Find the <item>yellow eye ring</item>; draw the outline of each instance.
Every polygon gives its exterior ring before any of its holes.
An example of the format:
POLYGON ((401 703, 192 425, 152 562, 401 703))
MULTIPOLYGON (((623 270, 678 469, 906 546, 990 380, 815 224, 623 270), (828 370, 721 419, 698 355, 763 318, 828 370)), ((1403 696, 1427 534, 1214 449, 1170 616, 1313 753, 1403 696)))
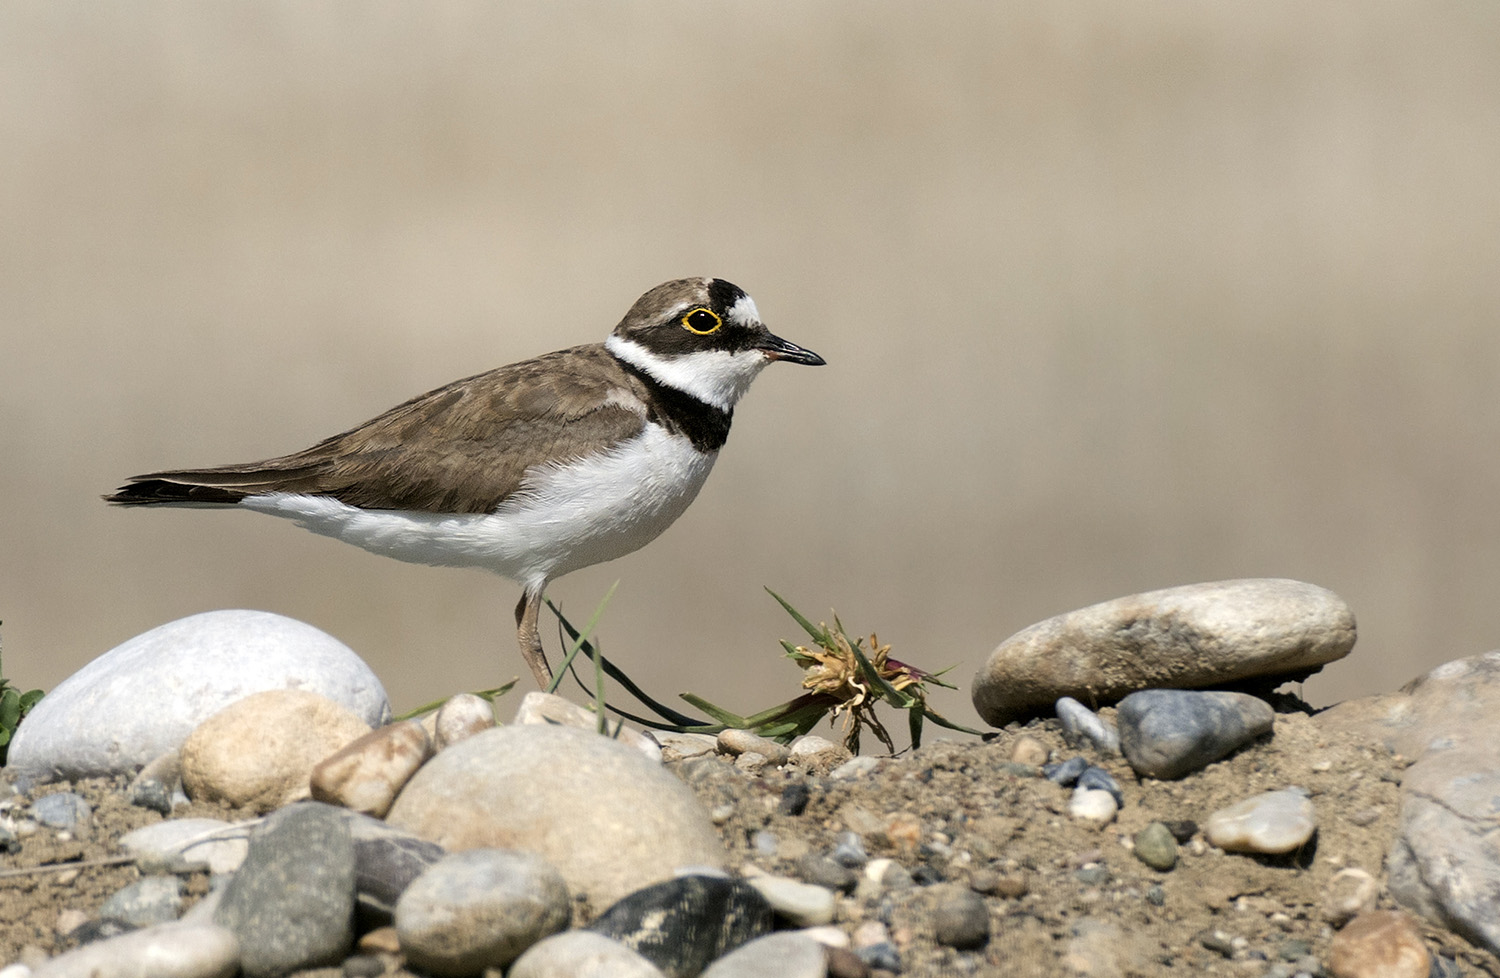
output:
POLYGON ((718 314, 705 307, 695 307, 682 316, 681 324, 692 333, 699 335, 708 335, 717 331, 722 325, 722 319, 718 314))

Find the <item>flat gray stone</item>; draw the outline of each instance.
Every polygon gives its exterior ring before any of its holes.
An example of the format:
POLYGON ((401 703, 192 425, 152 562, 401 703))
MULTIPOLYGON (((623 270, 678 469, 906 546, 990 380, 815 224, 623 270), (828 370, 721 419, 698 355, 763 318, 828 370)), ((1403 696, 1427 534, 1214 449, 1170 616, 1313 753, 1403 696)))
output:
POLYGON ((33 972, 33 978, 230 978, 238 969, 239 947, 234 935, 224 928, 208 924, 171 923, 132 932, 86 945, 50 959, 33 972))
POLYGON ((815 940, 797 932, 780 932, 766 935, 744 945, 714 962, 702 973, 702 978, 824 978, 827 973, 827 951, 815 940))
POLYGON ((126 852, 138 857, 150 856, 165 864, 176 861, 205 863, 213 874, 231 873, 242 864, 248 850, 248 839, 251 829, 250 822, 237 825, 222 820, 207 818, 186 818, 166 820, 134 830, 119 839, 119 845, 126 852))
POLYGON ((1139 775, 1160 779, 1176 779, 1209 765, 1274 728, 1274 710, 1263 700, 1247 694, 1219 691, 1151 689, 1131 694, 1122 700, 1117 711, 1121 749, 1132 768, 1139 775))
POLYGON ((572 930, 555 935, 536 944, 518 958, 506 974, 506 978, 666 978, 662 971, 635 951, 603 935, 587 930, 572 930))
POLYGON ((235 933, 242 950, 241 965, 245 978, 275 978, 300 969, 339 964, 353 944, 353 914, 355 903, 355 850, 345 815, 329 806, 310 802, 293 805, 270 816, 252 836, 246 860, 226 886, 213 921, 235 933))
POLYGON ((421 874, 406 889, 396 904, 395 925, 403 954, 414 969, 440 976, 473 975, 487 968, 503 968, 541 939, 568 928, 571 906, 566 886, 558 871, 534 854, 498 849, 475 849, 444 856, 421 874))
POLYGON ((723 869, 725 854, 711 820, 691 790, 670 772, 633 748, 591 732, 564 726, 530 724, 491 728, 447 748, 421 768, 400 793, 386 819, 389 824, 437 843, 450 852, 476 848, 518 849, 535 853, 560 870, 571 892, 586 894, 596 910, 643 886, 673 876, 680 867, 701 866, 723 869))
POLYGON ((267 689, 296 688, 316 692, 343 705, 374 727, 387 721, 390 707, 380 681, 363 661, 341 642, 311 626, 286 617, 258 611, 230 610, 209 612, 171 622, 136 637, 100 656, 48 692, 21 724, 8 752, 10 770, 40 779, 78 779, 132 772, 164 753, 175 750, 202 721, 243 697, 267 689))
POLYGON ((97 917, 123 921, 137 927, 145 927, 175 921, 181 913, 183 904, 182 883, 176 876, 154 875, 144 877, 114 893, 99 907, 97 917))
POLYGON ((1248 579, 1189 585, 1120 598, 1045 620, 1012 636, 993 651, 974 679, 971 696, 980 715, 994 727, 1046 711, 1063 695, 1102 706, 1133 692, 1150 688, 1195 688, 1254 679, 1291 679, 1308 675, 1351 651, 1356 635, 1354 618, 1348 606, 1333 592, 1302 582, 1280 579, 1248 579))

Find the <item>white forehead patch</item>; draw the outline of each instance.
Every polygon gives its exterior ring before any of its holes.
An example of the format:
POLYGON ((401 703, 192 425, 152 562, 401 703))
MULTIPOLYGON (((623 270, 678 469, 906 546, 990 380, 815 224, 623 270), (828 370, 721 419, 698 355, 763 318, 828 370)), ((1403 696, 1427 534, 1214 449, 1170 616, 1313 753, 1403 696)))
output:
POLYGON ((742 295, 727 311, 728 317, 740 325, 748 327, 757 325, 761 322, 757 308, 753 300, 747 295, 742 295))

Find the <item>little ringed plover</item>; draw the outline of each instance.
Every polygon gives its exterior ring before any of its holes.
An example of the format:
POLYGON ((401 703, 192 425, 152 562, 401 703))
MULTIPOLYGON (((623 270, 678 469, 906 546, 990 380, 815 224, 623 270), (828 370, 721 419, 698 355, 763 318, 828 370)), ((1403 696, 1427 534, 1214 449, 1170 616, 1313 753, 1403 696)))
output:
POLYGON ((258 462, 141 474, 104 499, 117 504, 236 507, 287 518, 309 530, 394 558, 424 564, 486 568, 517 582, 524 590, 516 610, 519 649, 541 686, 552 676, 539 638, 538 619, 545 586, 560 575, 633 552, 658 536, 694 501, 727 437, 735 405, 762 369, 773 361, 822 366, 819 355, 771 334, 747 293, 722 279, 692 278, 665 282, 641 296, 604 342, 574 347, 464 378, 414 398, 357 427, 296 453, 258 462))

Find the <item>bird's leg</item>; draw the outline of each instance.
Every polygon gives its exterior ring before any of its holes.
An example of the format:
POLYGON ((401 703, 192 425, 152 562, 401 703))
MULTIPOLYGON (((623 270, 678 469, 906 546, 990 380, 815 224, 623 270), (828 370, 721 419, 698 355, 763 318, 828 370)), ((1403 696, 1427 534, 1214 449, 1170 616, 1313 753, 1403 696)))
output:
POLYGON ((551 684, 552 672, 546 658, 539 633, 538 622, 545 584, 533 590, 527 587, 516 607, 515 613, 518 629, 518 641, 522 657, 530 668, 540 688, 544 690, 551 684))

